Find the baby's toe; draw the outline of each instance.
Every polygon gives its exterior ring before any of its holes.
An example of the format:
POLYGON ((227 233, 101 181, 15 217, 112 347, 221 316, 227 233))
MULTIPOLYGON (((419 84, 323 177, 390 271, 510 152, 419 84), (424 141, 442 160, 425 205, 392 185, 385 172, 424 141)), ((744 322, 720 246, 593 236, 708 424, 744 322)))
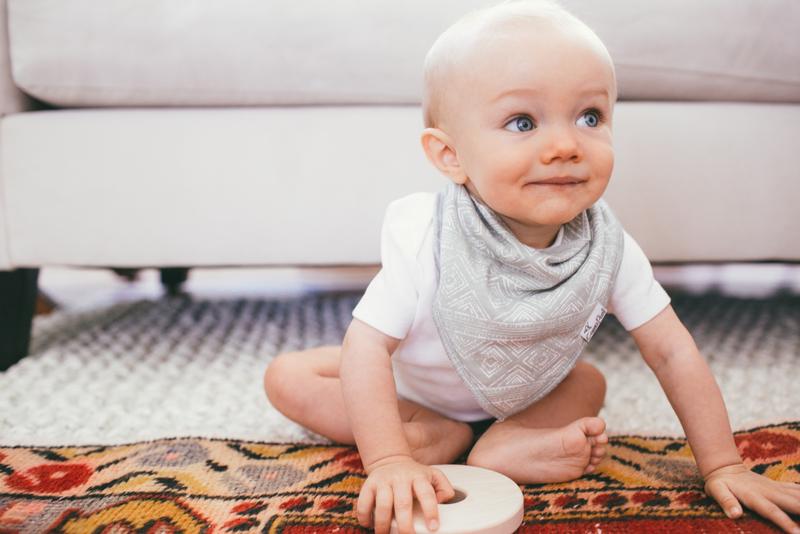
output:
POLYGON ((577 422, 585 436, 591 440, 604 435, 605 427, 605 421, 598 417, 586 417, 578 420, 577 422))

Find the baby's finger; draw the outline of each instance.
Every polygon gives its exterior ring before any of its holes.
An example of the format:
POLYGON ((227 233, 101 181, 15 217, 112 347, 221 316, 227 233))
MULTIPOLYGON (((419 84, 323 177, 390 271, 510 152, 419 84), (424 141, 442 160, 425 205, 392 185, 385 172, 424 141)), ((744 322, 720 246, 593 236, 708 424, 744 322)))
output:
POLYGON ((800 534, 800 527, 789 518, 779 507, 762 496, 758 494, 741 495, 742 502, 749 508, 763 517, 770 520, 785 531, 794 534, 800 534))
POLYGON ((786 489, 791 493, 800 496, 800 484, 796 483, 788 482, 780 482, 781 486, 786 489))
POLYGON ((413 517, 412 513, 413 505, 413 495, 410 487, 407 482, 397 483, 393 488, 394 492, 394 505, 395 517, 397 524, 399 534, 414 534, 413 517))
POLYGON ((371 526, 373 508, 375 501, 375 489, 370 485, 364 483, 358 499, 356 508, 357 516, 360 525, 367 528, 371 526))
POLYGON ((393 506, 393 494, 390 486, 380 486, 377 490, 375 501, 374 519, 373 519, 375 534, 387 534, 390 530, 393 506))
POLYGON ((430 482, 422 478, 414 479, 413 488, 429 530, 433 531, 438 529, 438 504, 436 495, 430 482))
POLYGON ((800 497, 788 493, 780 490, 778 490, 771 493, 768 498, 783 510, 796 515, 800 515, 800 497))
POLYGON ((741 505, 737 499, 724 482, 718 480, 714 480, 707 483, 705 487, 707 493, 718 502, 728 517, 733 518, 737 518, 742 515, 741 505))
POLYGON ((455 491, 446 476, 439 470, 435 468, 432 468, 432 474, 431 483, 435 491, 437 499, 439 503, 446 502, 455 496, 455 491))

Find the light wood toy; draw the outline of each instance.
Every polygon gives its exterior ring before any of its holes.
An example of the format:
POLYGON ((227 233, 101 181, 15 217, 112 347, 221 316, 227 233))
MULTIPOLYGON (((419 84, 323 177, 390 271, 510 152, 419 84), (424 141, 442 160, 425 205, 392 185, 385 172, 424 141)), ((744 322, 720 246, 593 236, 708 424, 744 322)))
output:
MULTIPOLYGON (((499 473, 486 469, 463 465, 436 465, 448 479, 456 492, 455 497, 448 502, 439 504, 439 528, 435 531, 428 530, 419 504, 415 500, 413 512, 415 533, 448 534, 470 534, 474 533, 495 534, 509 534, 515 531, 522 523, 524 503, 523 495, 518 485, 509 478, 499 473)), ((390 534, 398 534, 396 522, 393 518, 390 534)))

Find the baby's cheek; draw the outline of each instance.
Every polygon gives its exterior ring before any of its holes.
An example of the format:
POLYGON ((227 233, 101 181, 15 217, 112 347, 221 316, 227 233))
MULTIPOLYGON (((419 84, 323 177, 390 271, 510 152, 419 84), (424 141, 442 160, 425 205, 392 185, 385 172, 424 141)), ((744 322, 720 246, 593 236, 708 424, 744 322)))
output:
POLYGON ((593 158, 593 169, 596 177, 608 179, 613 171, 614 163, 614 152, 612 147, 608 145, 598 147, 593 158))

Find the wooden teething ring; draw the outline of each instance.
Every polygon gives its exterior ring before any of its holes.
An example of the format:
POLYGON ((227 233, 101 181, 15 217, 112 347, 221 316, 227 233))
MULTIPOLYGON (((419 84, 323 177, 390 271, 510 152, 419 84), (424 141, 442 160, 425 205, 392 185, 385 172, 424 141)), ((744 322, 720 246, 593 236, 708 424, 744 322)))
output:
MULTIPOLYGON (((447 503, 441 503, 438 508, 440 525, 435 534, 471 534, 475 533, 494 534, 509 534, 515 531, 522 522, 524 505, 522 493, 518 485, 509 478, 499 473, 486 469, 463 465, 433 465, 442 471, 456 491, 456 497, 447 503)), ((427 529, 419 504, 415 500, 413 513, 415 533, 433 533, 427 529)), ((393 520, 390 533, 394 534, 398 532, 395 520, 393 520)))

